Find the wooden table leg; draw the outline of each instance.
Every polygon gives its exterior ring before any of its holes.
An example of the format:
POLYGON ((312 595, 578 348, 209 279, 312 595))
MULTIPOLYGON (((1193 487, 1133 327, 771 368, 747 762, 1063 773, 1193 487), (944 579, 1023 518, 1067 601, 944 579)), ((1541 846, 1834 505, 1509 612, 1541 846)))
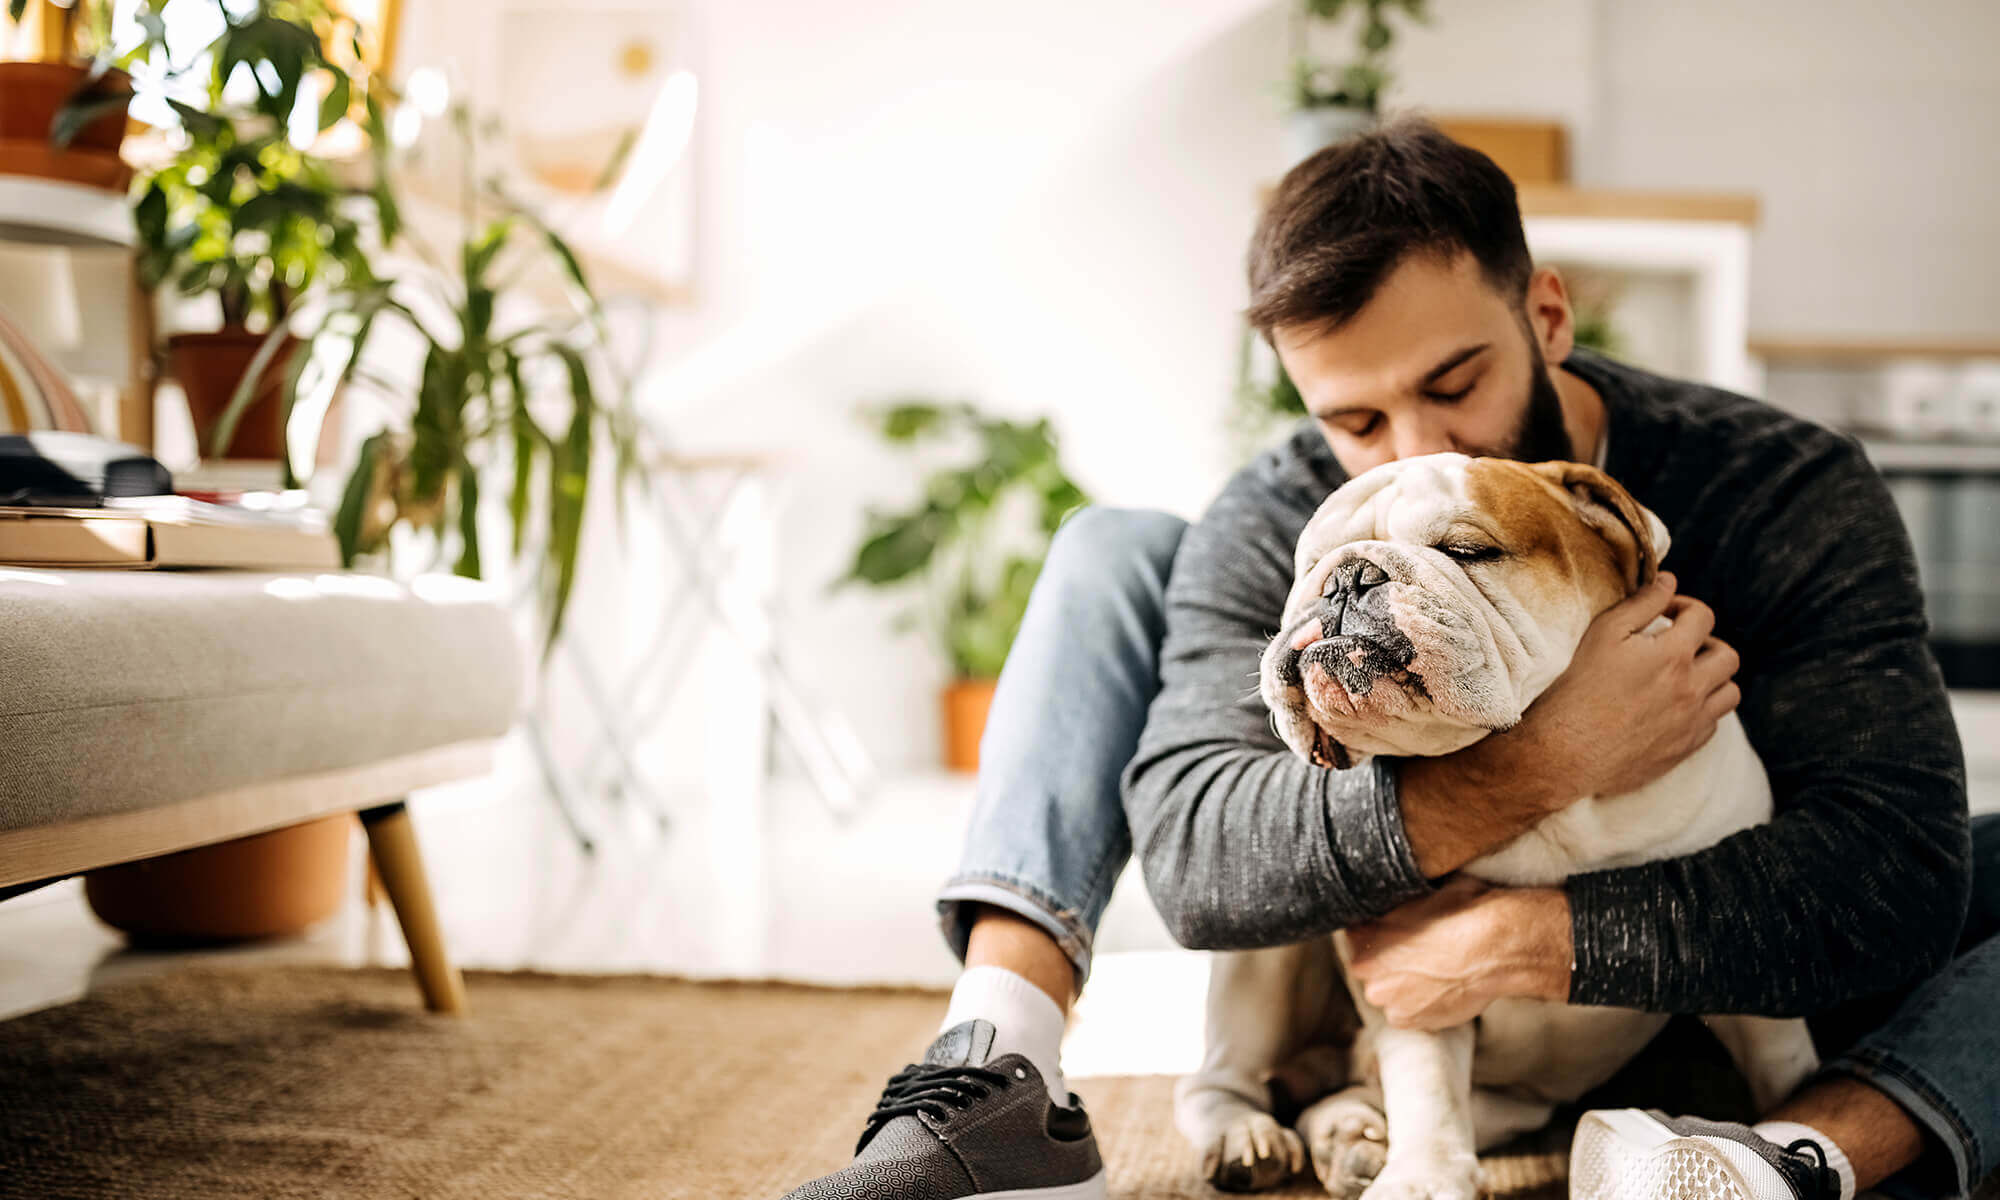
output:
POLYGON ((463 1012, 464 1002, 462 978, 447 956, 406 803, 399 801, 359 813, 369 841, 371 857, 389 898, 410 951, 414 973, 428 1010, 454 1014, 463 1012))

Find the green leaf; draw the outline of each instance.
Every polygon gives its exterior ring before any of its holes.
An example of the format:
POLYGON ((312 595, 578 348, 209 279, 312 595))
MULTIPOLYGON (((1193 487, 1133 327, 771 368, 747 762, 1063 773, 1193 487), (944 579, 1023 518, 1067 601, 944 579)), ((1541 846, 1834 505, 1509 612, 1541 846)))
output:
POLYGON ((504 249, 512 223, 511 219, 503 218, 490 224, 480 238, 463 244, 462 253, 465 298, 460 312, 464 345, 470 348, 482 347, 487 341, 497 300, 497 293, 484 279, 495 257, 504 249))
POLYGON ((1045 485, 1042 494, 1041 527, 1044 532, 1052 534, 1069 515, 1089 503, 1089 496, 1066 476, 1060 475, 1045 485))
POLYGON ((282 349, 289 331, 280 323, 272 327, 233 390, 230 402, 215 426, 207 453, 211 457, 221 457, 225 455, 241 417, 252 401, 271 363, 282 349))
POLYGON ((27 0, 9 0, 9 7, 8 11, 10 20, 18 23, 23 20, 26 10, 27 0))
MULTIPOLYGON (((286 369, 286 374, 278 394, 279 412, 279 433, 278 444, 281 486, 287 490, 301 486, 293 470, 290 451, 290 420, 300 380, 311 358, 309 343, 296 346, 286 369)), ((316 425, 311 445, 316 452, 318 441, 318 429, 316 425)))
POLYGON ((401 231, 400 210, 388 183, 390 168, 389 158, 392 146, 383 109, 375 91, 367 91, 364 102, 365 122, 375 177, 371 192, 382 239, 385 244, 395 240, 401 231))
MULTIPOLYGON (((346 349, 346 358, 329 393, 329 405, 356 375, 373 329, 376 316, 386 305, 388 289, 384 287, 362 294, 352 311, 357 323, 346 349)), ((298 384, 304 366, 311 358, 322 337, 327 336, 328 328, 324 322, 320 330, 295 356, 287 391, 287 431, 289 436, 289 412, 298 402, 298 384)), ((316 448, 321 438, 327 409, 323 407, 313 414, 301 434, 306 442, 316 448)), ((285 469, 290 470, 288 454, 285 469)))
POLYGON ((221 118, 169 97, 166 101, 177 115, 190 136, 200 141, 209 141, 220 135, 227 127, 227 123, 221 118))
POLYGON ((910 577, 930 565, 951 525, 937 509, 928 508, 900 517, 872 516, 867 536, 857 551, 848 579, 876 586, 894 584, 910 577))
POLYGON ((482 578, 477 527, 478 483, 477 471, 469 461, 461 459, 459 466, 458 479, 459 532, 461 543, 460 556, 454 568, 454 574, 475 579, 482 578))
POLYGON ((351 86, 349 78, 344 72, 334 70, 327 94, 322 98, 319 115, 319 129, 323 131, 333 127, 346 117, 351 99, 351 86))
POLYGON ((296 207, 277 191, 268 191, 255 194, 236 207, 233 220, 236 230, 241 231, 259 229, 273 233, 273 228, 288 218, 296 207))
POLYGON ((150 182, 134 208, 135 229, 143 242, 149 245, 157 245, 165 242, 168 216, 168 200, 160 182, 157 178, 150 182))
POLYGON ((594 292, 588 283, 580 260, 564 239, 545 223, 537 221, 548 245, 557 258, 570 282, 576 287, 591 310, 595 312, 599 306, 594 292))
POLYGON ((66 148, 82 130, 110 111, 124 111, 131 98, 129 92, 105 92, 99 94, 74 96, 57 110, 51 121, 49 135, 51 143, 58 148, 66 148))
POLYGON ((343 566, 350 569, 359 554, 371 548, 360 545, 366 508, 383 443, 389 435, 385 432, 379 432, 366 438, 360 446, 355 466, 349 476, 333 521, 333 531, 340 546, 343 566))
POLYGON ((614 478, 614 492, 618 525, 622 532, 626 525, 626 492, 633 481, 637 482, 642 495, 650 495, 651 477, 641 468, 639 440, 640 424, 630 408, 629 395, 622 398, 617 408, 607 413, 607 432, 612 439, 615 455, 614 478))
POLYGON ((894 442, 907 443, 938 430, 944 422, 945 410, 934 404, 923 402, 906 402, 888 406, 877 415, 884 436, 894 442))
POLYGON ((510 351, 504 354, 505 370, 512 401, 510 424, 514 455, 509 508, 513 557, 518 559, 522 551, 535 459, 539 444, 547 441, 529 414, 519 358, 510 351))
POLYGON ((412 498, 423 505, 441 499, 452 464, 460 453, 457 442, 460 431, 466 379, 465 362, 456 352, 431 341, 423 367, 417 406, 411 420, 410 491, 412 498))
POLYGON ((398 237, 402 228, 400 210, 394 195, 386 181, 378 181, 370 193, 377 215, 377 220, 384 244, 392 242, 398 237))
POLYGON ((1304 416, 1307 412, 1302 396, 1293 380, 1280 364, 1277 368, 1277 375, 1268 393, 1269 405, 1276 411, 1287 414, 1304 416))
POLYGON ((204 262, 191 265, 176 279, 176 287, 182 294, 191 296, 198 295, 209 290, 214 264, 204 262))
POLYGON ((463 249, 463 271, 469 287, 475 283, 483 283, 484 276, 494 259, 505 246, 514 224, 512 217, 502 217, 490 223, 478 238, 467 242, 463 249))
POLYGON ((574 581, 588 489, 593 407, 590 398, 587 372, 582 370, 581 357, 568 347, 557 348, 571 369, 572 391, 576 403, 567 433, 552 460, 549 525, 548 568, 550 575, 547 632, 543 655, 551 651, 559 633, 574 581))

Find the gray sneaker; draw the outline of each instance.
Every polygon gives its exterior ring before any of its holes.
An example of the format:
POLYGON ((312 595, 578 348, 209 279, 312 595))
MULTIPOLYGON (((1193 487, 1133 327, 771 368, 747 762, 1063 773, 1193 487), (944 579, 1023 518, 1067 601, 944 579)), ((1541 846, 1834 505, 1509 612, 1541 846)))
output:
POLYGON ((1107 1195, 1104 1171, 1087 1115, 1073 1092, 1066 1107, 1052 1103, 1041 1075, 1025 1057, 1012 1053, 988 1060, 996 1031, 988 1021, 963 1022, 939 1035, 921 1061, 892 1075, 858 1142, 854 1161, 840 1171, 794 1189, 785 1200, 1102 1200, 1107 1195))

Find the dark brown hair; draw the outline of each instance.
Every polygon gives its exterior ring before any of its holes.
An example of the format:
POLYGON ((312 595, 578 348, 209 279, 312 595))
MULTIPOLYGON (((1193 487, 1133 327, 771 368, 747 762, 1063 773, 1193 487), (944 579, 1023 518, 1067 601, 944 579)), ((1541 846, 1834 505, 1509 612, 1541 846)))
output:
POLYGON ((1423 118, 1407 117, 1324 148, 1293 167, 1279 183, 1252 236, 1248 257, 1249 304, 1245 316, 1267 339, 1277 326, 1337 327, 1364 308, 1389 273, 1412 253, 1432 254, 1448 260, 1469 251, 1494 289, 1514 300, 1524 297, 1533 266, 1526 244, 1513 182, 1488 156, 1452 140, 1423 118))

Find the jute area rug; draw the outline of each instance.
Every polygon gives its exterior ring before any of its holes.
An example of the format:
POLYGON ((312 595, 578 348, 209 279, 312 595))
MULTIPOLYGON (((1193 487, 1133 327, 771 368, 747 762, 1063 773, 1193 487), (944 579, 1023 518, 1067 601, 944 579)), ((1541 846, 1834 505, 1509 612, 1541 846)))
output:
MULTIPOLYGON (((941 993, 690 982, 656 978, 471 973, 466 1017, 425 1015, 406 972, 385 970, 196 967, 106 989, 77 1003, 0 1023, 0 1194, 7 1197, 296 1198, 771 1198, 843 1164, 887 1074, 919 1053, 942 1015, 941 993)), ((1171 1125, 1171 1077, 1079 1080, 1118 1198, 1219 1197, 1195 1177, 1195 1158, 1171 1125)), ((1567 1130, 1559 1125, 1488 1160, 1489 1181, 1501 1196, 1561 1196, 1567 1130)), ((1686 1050, 1657 1044, 1638 1074, 1687 1076, 1686 1050)), ((1323 1196, 1307 1178, 1269 1196, 1323 1196)))

